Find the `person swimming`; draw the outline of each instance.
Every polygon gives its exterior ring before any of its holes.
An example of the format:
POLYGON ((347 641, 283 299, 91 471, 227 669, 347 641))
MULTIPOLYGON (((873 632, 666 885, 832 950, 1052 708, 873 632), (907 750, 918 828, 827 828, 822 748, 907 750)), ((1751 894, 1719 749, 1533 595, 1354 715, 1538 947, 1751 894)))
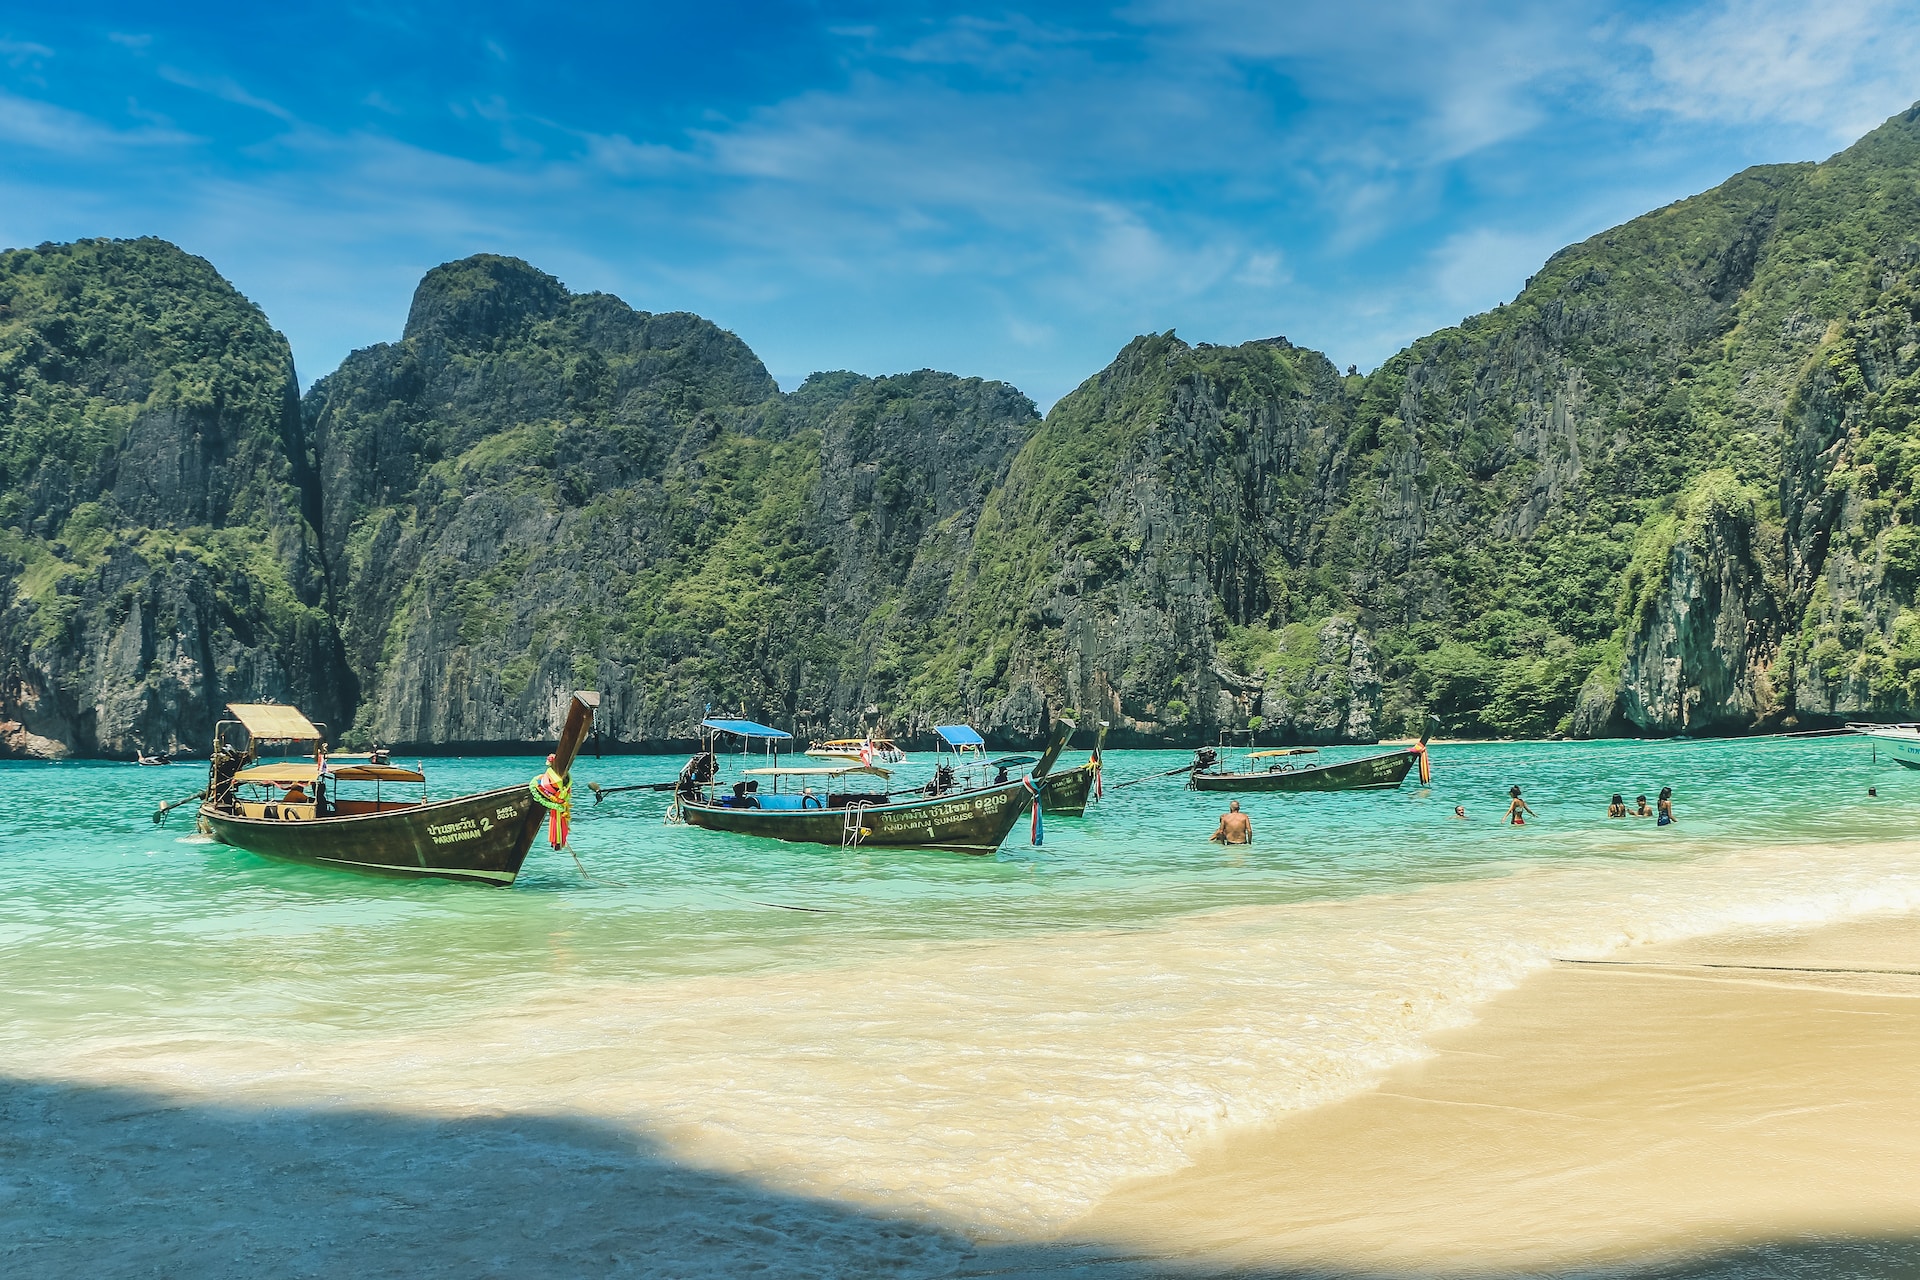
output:
POLYGON ((1453 818, 1463 820, 1467 819, 1467 815, 1463 805, 1457 804, 1452 815, 1453 818))
POLYGON ((1526 816, 1537 816, 1522 798, 1521 788, 1516 785, 1510 788, 1510 803, 1506 815, 1506 821, 1512 825, 1525 825, 1526 816))
POLYGON ((1662 826, 1673 824, 1676 820, 1673 813, 1671 800, 1672 794, 1671 786, 1662 788, 1659 794, 1657 825, 1662 826))
POLYGON ((1649 807, 1648 800, 1645 794, 1637 795, 1637 808, 1633 810, 1630 816, 1640 818, 1653 817, 1654 813, 1649 807))
POLYGON ((1230 801, 1229 811, 1221 816, 1219 827, 1210 837, 1210 841, 1225 844, 1250 844, 1252 840, 1250 820, 1241 810, 1240 801, 1230 801))
POLYGON ((1607 817, 1611 819, 1624 818, 1628 816, 1628 809, 1622 795, 1616 792, 1612 798, 1607 810, 1607 817))

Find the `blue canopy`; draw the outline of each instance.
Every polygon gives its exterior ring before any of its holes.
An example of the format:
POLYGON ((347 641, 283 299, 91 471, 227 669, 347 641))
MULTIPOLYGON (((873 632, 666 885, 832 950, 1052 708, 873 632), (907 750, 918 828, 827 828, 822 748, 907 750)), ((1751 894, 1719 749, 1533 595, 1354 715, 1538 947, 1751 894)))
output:
POLYGON ((791 739, 792 735, 783 731, 749 721, 736 719, 706 719, 701 722, 702 726, 748 738, 759 738, 781 740, 791 739))
POLYGON ((966 746, 985 746, 984 740, 978 732, 969 726, 961 725, 935 726, 935 732, 950 745, 957 747, 966 746))

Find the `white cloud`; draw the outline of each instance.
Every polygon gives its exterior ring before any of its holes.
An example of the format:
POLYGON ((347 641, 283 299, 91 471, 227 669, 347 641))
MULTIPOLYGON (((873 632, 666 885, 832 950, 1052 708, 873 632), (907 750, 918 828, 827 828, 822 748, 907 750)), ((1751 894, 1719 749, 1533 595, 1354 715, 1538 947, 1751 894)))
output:
POLYGON ((172 66, 161 66, 156 74, 170 83, 212 96, 218 99, 264 113, 290 124, 297 123, 292 113, 275 103, 253 94, 229 77, 200 75, 172 66))
POLYGON ((174 146, 195 140, 188 135, 166 128, 116 129, 82 113, 0 90, 0 139, 53 152, 71 155, 91 155, 106 149, 133 147, 174 146))
POLYGON ((0 60, 4 60, 9 67, 19 68, 54 56, 54 49, 35 42, 0 39, 0 60))
POLYGON ((1775 121, 1814 127, 1836 141, 1849 141, 1920 98, 1920 5, 1910 0, 1830 0, 1812 5, 1801 0, 1719 0, 1672 20, 1633 27, 1625 36, 1647 52, 1645 76, 1625 78, 1622 90, 1642 105, 1694 119, 1741 124, 1775 121))

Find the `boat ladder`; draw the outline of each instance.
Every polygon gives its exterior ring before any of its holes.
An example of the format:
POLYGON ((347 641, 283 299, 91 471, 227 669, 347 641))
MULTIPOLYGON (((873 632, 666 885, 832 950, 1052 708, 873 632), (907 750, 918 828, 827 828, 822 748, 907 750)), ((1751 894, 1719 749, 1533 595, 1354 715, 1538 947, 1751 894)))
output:
POLYGON ((862 841, 866 831, 863 821, 866 806, 849 804, 844 811, 842 842, 842 849, 858 846, 862 841))

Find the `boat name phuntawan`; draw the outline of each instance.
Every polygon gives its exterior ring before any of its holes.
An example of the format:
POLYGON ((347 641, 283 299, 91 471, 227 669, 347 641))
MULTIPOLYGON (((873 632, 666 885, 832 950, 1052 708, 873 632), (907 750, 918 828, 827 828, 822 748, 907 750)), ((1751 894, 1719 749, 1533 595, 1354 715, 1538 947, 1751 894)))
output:
POLYGON ((431 825, 426 829, 435 844, 445 844, 481 838, 482 832, 473 819, 469 817, 459 821, 438 825, 431 825))

